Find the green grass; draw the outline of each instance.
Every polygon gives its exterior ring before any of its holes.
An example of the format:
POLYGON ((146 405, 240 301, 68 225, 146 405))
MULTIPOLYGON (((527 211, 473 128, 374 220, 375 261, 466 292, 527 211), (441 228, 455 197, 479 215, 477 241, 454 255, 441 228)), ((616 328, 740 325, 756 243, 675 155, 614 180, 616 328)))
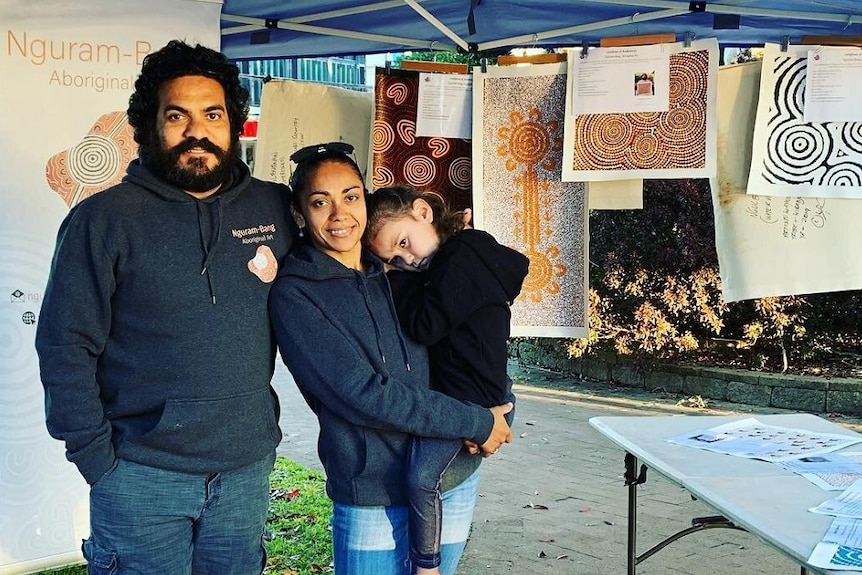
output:
MULTIPOLYGON (((270 575, 314 575, 332 573, 332 547, 329 521, 332 509, 332 505, 325 492, 325 479, 322 473, 308 469, 280 456, 270 477, 271 483, 270 504, 267 522, 268 540, 266 544, 268 559, 265 574, 270 575)), ((37 575, 86 575, 86 568, 82 566, 69 566, 61 569, 41 572, 37 575)))

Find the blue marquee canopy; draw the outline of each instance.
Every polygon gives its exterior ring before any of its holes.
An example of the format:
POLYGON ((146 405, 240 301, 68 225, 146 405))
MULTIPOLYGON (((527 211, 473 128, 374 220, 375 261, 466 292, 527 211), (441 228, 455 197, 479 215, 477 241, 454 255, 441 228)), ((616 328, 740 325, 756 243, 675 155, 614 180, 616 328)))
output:
POLYGON ((679 40, 713 38, 726 45, 760 45, 766 42, 799 41, 803 35, 862 35, 862 0, 725 0, 698 2, 683 0, 395 0, 367 2, 348 0, 224 0, 222 15, 222 49, 231 59, 250 59, 380 53, 413 50, 492 50, 521 47, 581 46, 585 41, 594 45, 604 37, 674 32, 679 40))

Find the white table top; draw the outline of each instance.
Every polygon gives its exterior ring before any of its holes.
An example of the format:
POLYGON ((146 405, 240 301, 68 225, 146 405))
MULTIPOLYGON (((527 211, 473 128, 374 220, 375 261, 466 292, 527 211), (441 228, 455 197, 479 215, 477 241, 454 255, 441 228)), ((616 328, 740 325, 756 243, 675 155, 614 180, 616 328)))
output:
MULTIPOLYGON (((832 517, 808 512, 809 508, 835 496, 839 492, 823 490, 806 479, 769 462, 728 455, 670 443, 666 439, 692 431, 711 428, 731 422, 753 417, 764 424, 859 437, 857 433, 811 414, 782 414, 778 415, 711 416, 623 416, 590 418, 590 424, 624 450, 638 458, 639 462, 685 488, 693 495, 760 539, 783 552, 810 572, 832 575, 860 575, 858 571, 823 570, 809 566, 806 561, 832 521, 832 517)), ((859 451, 860 444, 849 446, 844 451, 859 451)))

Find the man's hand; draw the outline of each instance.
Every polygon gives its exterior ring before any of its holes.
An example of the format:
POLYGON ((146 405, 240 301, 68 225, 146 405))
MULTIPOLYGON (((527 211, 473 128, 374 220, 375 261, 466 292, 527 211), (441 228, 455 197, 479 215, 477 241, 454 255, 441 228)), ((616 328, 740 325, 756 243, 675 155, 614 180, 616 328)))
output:
POLYGON ((503 443, 507 443, 512 441, 512 433, 505 419, 504 415, 510 412, 513 408, 512 402, 490 408, 491 411, 494 416, 494 426, 489 437, 481 447, 483 453, 486 457, 496 452, 503 443))

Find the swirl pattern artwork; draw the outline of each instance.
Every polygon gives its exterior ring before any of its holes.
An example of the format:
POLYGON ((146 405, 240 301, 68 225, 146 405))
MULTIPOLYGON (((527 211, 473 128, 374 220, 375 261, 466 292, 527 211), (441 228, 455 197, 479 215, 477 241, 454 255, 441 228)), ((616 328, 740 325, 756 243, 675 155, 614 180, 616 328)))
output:
POLYGON ((785 196, 830 197, 862 197, 862 122, 808 122, 804 120, 806 78, 809 46, 794 46, 787 52, 781 52, 767 44, 761 79, 761 89, 748 189, 749 193, 785 196))
POLYGON ((669 108, 667 112, 650 112, 577 115, 574 120, 574 153, 572 166, 574 170, 628 170, 693 169, 706 167, 708 65, 709 51, 701 50, 670 55, 669 108))
POLYGON ((451 138, 415 136, 416 128, 419 80, 419 73, 399 70, 379 70, 375 79, 375 115, 372 128, 372 187, 377 188, 402 183, 410 184, 418 189, 433 190, 445 197, 452 207, 459 210, 472 206, 471 141, 451 138))
POLYGON ((475 172, 477 224, 497 237, 498 241, 517 249, 529 257, 530 267, 519 297, 512 307, 512 335, 528 336, 583 337, 587 335, 587 292, 585 264, 587 244, 586 196, 584 183, 561 182, 564 108, 566 85, 565 65, 533 65, 528 68, 509 67, 489 68, 488 72, 474 76, 474 114, 481 114, 481 134, 474 133, 475 162, 482 162, 475 172))
POLYGON ((126 112, 116 111, 101 116, 78 144, 49 158, 46 167, 46 177, 49 187, 62 197, 65 202, 70 208, 85 198, 120 182, 130 161, 137 156, 137 145, 134 140, 133 128, 128 124, 126 112))

